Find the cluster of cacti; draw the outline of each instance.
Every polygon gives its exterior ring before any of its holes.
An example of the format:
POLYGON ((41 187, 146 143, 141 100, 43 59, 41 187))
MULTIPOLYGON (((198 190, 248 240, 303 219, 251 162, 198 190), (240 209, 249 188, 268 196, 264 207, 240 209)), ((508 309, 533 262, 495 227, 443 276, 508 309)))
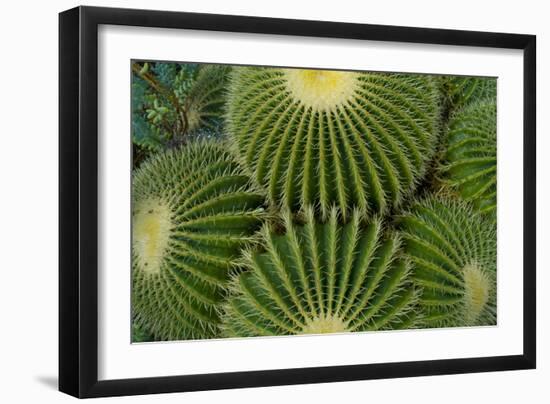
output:
POLYGON ((134 114, 152 114, 147 131, 172 119, 175 130, 186 129, 163 143, 135 166, 133 176, 132 304, 135 341, 308 334, 496 324, 496 79, 440 77, 430 75, 248 67, 202 66, 156 62, 133 66, 136 80, 164 83, 156 98, 135 91, 134 114), (185 114, 178 117, 177 107, 160 113, 163 98, 170 104, 179 105, 185 114), (168 83, 180 76, 177 86, 168 83))

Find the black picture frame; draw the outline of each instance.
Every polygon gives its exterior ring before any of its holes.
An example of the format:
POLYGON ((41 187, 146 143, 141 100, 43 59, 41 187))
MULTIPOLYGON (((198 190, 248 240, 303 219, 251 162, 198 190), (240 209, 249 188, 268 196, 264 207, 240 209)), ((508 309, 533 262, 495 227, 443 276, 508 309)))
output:
POLYGON ((536 201, 536 36, 526 35, 329 22, 175 12, 87 7, 77 7, 59 14, 59 297, 59 391, 81 398, 283 385, 495 371, 536 368, 536 201), (523 353, 519 355, 356 365, 173 376, 98 381, 98 138, 98 28, 99 24, 202 30, 399 42, 518 49, 523 50, 524 65, 523 114, 524 169, 523 290, 523 353))

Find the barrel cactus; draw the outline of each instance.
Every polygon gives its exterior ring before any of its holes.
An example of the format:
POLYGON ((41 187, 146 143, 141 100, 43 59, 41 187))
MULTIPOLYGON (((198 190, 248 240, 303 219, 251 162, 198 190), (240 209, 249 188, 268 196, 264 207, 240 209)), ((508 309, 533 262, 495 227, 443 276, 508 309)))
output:
POLYGON ((219 133, 222 122, 223 108, 225 100, 225 92, 231 67, 223 65, 202 65, 199 69, 196 79, 191 88, 185 102, 187 109, 186 116, 188 128, 188 132, 192 132, 198 129, 214 131, 219 133))
POLYGON ((262 222, 264 197, 254 190, 247 176, 242 171, 222 144, 211 142, 198 142, 157 155, 144 162, 133 174, 132 245, 133 263, 132 278, 132 304, 136 326, 151 331, 157 340, 173 340, 193 338, 208 338, 218 335, 219 320, 217 306, 223 301, 233 259, 239 254, 240 248, 247 244, 262 222))
POLYGON ((247 269, 232 281, 232 292, 225 306, 223 326, 227 336, 248 336, 333 333, 383 329, 412 328, 417 320, 414 306, 418 293, 410 280, 408 263, 399 257, 399 239, 395 236, 383 237, 381 220, 375 218, 367 225, 361 223, 359 213, 354 209, 347 224, 340 224, 335 208, 331 210, 326 223, 321 223, 314 217, 313 208, 306 207, 303 223, 298 224, 292 221, 289 214, 285 216, 283 233, 265 225, 262 231, 263 249, 255 251, 249 250, 243 254, 247 269))
POLYGON ((420 301, 425 327, 492 325, 496 323, 496 231, 494 223, 475 211, 465 202, 455 199, 433 196, 412 204, 409 210, 399 218, 399 224, 406 254, 411 262, 413 275, 415 284, 423 289, 420 301))
POLYGON ((317 214, 326 220, 333 206, 338 206, 345 220, 355 208, 364 213, 384 213, 401 202, 423 175, 427 162, 433 154, 438 114, 438 102, 435 82, 430 76, 315 70, 248 67, 234 69, 230 80, 227 105, 226 126, 239 157, 258 183, 265 189, 271 204, 297 212, 303 211, 305 206, 314 206, 317 214))
POLYGON ((456 190, 461 197, 472 202, 477 209, 483 212, 491 214, 496 214, 497 172, 496 129, 496 105, 493 99, 480 102, 476 102, 457 112, 450 120, 444 142, 444 163, 441 169, 443 176, 451 187, 456 190))
POLYGON ((442 91, 448 102, 450 103, 451 109, 459 109, 468 105, 473 102, 485 99, 492 99, 496 100, 497 82, 496 78, 471 77, 455 76, 442 76, 440 80, 442 87, 442 91))

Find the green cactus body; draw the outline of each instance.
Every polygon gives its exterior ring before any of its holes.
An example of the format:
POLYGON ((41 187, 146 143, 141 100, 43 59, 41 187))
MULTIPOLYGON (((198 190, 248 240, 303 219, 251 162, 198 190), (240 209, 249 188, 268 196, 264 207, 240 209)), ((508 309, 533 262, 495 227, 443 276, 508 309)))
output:
POLYGON ((496 324, 496 231, 494 223, 475 211, 466 202, 448 198, 431 197, 422 201, 413 203, 408 212, 399 218, 399 224, 406 253, 412 264, 414 278, 416 285, 423 288, 420 304, 423 310, 424 324, 427 327, 490 325, 496 324))
POLYGON ((136 326, 152 332, 157 340, 173 340, 193 338, 209 338, 217 335, 219 320, 216 308, 224 298, 232 261, 260 226, 263 215, 263 197, 251 188, 250 182, 222 144, 203 142, 197 142, 178 149, 159 154, 145 162, 135 172, 133 178, 133 216, 132 243, 133 261, 132 282, 132 302, 136 326))
POLYGON ((222 65, 203 65, 200 68, 195 81, 192 86, 185 102, 187 107, 188 132, 192 132, 200 128, 208 130, 218 131, 222 121, 223 109, 225 98, 225 91, 231 67, 222 65))
POLYGON ((466 77, 456 76, 442 76, 440 80, 442 85, 442 91, 450 104, 452 109, 459 109, 468 105, 473 102, 485 99, 496 99, 497 82, 495 78, 466 77))
POLYGON ((482 212, 496 214, 497 192, 497 163, 496 140, 496 105, 493 101, 475 102, 457 113, 450 120, 445 140, 444 164, 442 168, 442 173, 451 187, 457 191, 462 198, 472 202, 476 208, 482 212))
POLYGON ((320 223, 313 217, 313 208, 305 208, 305 224, 294 224, 289 215, 285 216, 285 231, 281 234, 267 227, 262 230, 263 247, 261 251, 245 251, 244 258, 248 269, 236 277, 232 283, 232 292, 225 306, 223 326, 228 336, 286 335, 297 334, 315 334, 385 329, 409 328, 415 325, 416 317, 413 307, 418 294, 410 281, 408 263, 398 258, 399 240, 395 237, 384 238, 381 234, 381 220, 375 219, 368 225, 361 224, 359 212, 353 211, 347 224, 339 224, 336 209, 332 210, 326 223, 320 223))
POLYGON ((427 76, 314 70, 263 68, 251 67, 235 69, 230 79, 227 112, 227 128, 238 154, 255 179, 266 191, 272 204, 295 211, 303 211, 305 206, 313 206, 323 219, 327 218, 333 206, 338 206, 345 220, 355 208, 364 213, 382 213, 395 206, 412 190, 424 172, 427 160, 433 155, 435 141, 434 136, 438 112, 437 94, 433 79, 427 76))

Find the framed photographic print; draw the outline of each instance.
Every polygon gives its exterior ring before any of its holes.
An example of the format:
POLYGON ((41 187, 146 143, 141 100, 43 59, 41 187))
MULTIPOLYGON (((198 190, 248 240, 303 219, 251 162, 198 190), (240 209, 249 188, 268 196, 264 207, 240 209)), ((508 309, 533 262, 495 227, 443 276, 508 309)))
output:
POLYGON ((60 13, 60 390, 79 398, 535 368, 535 316, 535 36, 525 35, 157 11, 80 7, 60 13))

